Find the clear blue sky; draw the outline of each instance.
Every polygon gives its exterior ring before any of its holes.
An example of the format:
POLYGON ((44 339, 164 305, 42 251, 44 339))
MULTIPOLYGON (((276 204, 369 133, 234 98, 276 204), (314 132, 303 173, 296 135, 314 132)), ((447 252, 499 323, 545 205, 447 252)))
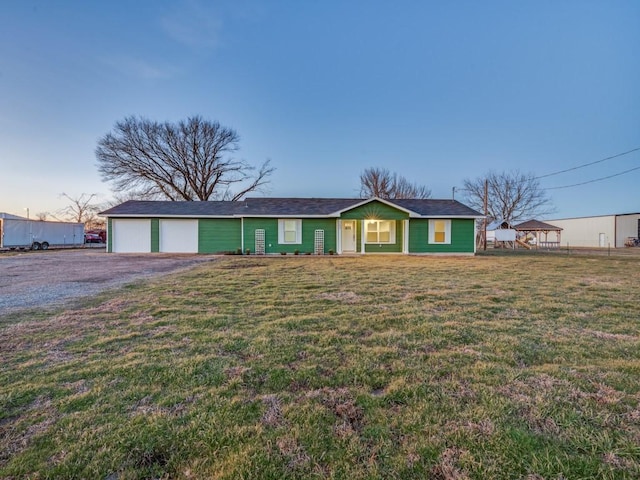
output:
MULTIPOLYGON (((0 211, 19 214, 55 211, 68 203, 59 194, 101 193, 103 201, 110 197, 109 186, 99 180, 94 152, 97 140, 127 115, 138 115, 161 121, 175 121, 198 114, 236 129, 242 138, 239 156, 257 165, 269 157, 276 170, 267 193, 272 196, 357 196, 361 170, 371 166, 385 167, 431 188, 434 198, 450 198, 453 186, 461 187, 463 178, 475 178, 490 170, 516 170, 542 175, 640 147, 640 0, 492 1, 227 1, 181 0, 94 1, 0 0, 0 211)), ((640 211, 640 169, 614 178, 578 187, 550 191, 556 210, 555 218, 640 211)), ((540 181, 545 188, 589 181, 640 166, 640 151, 540 181)))

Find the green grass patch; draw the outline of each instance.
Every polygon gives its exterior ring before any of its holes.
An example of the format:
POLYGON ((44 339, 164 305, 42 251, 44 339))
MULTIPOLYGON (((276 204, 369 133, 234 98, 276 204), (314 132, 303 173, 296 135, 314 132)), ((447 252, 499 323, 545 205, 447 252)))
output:
POLYGON ((640 474, 640 320, 637 303, 640 268, 638 257, 537 255, 463 257, 262 258, 230 257, 148 283, 139 283, 63 311, 14 313, 0 324, 0 478, 140 478, 293 479, 306 478, 364 479, 423 478, 448 479, 639 478, 640 474))

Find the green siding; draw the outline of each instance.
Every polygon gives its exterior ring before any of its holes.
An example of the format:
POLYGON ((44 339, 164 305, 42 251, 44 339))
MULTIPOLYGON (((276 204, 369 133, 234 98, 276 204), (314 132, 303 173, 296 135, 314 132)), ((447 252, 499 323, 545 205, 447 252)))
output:
POLYGON ((396 227, 395 240, 396 240, 394 244, 370 244, 372 243, 365 244, 365 253, 402 253, 403 225, 403 220, 396 220, 396 227))
POLYGON ((341 214, 341 218, 346 219, 359 219, 394 220, 400 220, 409 218, 409 214, 398 209, 378 201, 373 201, 345 212, 341 214))
POLYGON ((332 218, 328 219, 308 219, 302 218, 302 244, 278 244, 278 218, 244 218, 244 231, 245 249, 250 249, 251 253, 255 253, 255 229, 265 229, 265 253, 269 254, 286 252, 287 253, 294 253, 296 249, 302 254, 309 252, 314 253, 315 229, 324 230, 324 250, 326 254, 331 250, 336 251, 336 220, 332 218))
POLYGON ((250 250, 251 254, 255 253, 255 229, 265 229, 265 253, 275 253, 277 250, 278 224, 277 219, 265 218, 243 218, 244 248, 250 250))
POLYGON ((198 231, 198 253, 207 254, 229 252, 234 252, 242 246, 241 237, 241 219, 200 219, 198 231))
POLYGON ((299 249, 301 253, 308 252, 314 252, 315 230, 324 230, 324 253, 328 253, 330 249, 336 252, 336 226, 337 222, 335 218, 329 219, 302 219, 302 248, 299 249))
POLYGON ((451 244, 428 244, 429 232, 429 219, 411 219, 409 229, 409 253, 473 253, 475 241, 475 223, 473 219, 451 219, 451 244))
POLYGON ((113 250, 112 246, 113 244, 113 238, 112 240, 113 235, 113 231, 112 218, 108 217, 110 218, 107 218, 107 252, 112 254, 113 250))
POLYGON ((159 236, 160 238, 159 229, 159 218, 151 218, 151 252, 155 253, 159 252, 159 236))

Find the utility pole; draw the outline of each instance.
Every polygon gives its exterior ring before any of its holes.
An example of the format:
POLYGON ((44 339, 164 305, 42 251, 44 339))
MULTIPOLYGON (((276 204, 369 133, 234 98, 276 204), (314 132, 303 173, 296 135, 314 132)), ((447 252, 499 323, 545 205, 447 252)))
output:
POLYGON ((455 194, 456 188, 454 185, 452 188, 452 200, 455 200, 455 194))

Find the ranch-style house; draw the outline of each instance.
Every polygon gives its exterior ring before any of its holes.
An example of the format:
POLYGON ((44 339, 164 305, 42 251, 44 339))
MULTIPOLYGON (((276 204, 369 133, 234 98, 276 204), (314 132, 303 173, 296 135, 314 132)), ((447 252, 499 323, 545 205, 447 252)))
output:
POLYGON ((483 217, 480 213, 455 200, 430 199, 401 199, 387 200, 378 198, 362 199, 330 198, 248 198, 240 201, 128 201, 100 213, 107 218, 107 251, 116 253, 153 252, 214 254, 218 253, 287 254, 449 254, 473 255, 476 250, 476 222, 483 217))

